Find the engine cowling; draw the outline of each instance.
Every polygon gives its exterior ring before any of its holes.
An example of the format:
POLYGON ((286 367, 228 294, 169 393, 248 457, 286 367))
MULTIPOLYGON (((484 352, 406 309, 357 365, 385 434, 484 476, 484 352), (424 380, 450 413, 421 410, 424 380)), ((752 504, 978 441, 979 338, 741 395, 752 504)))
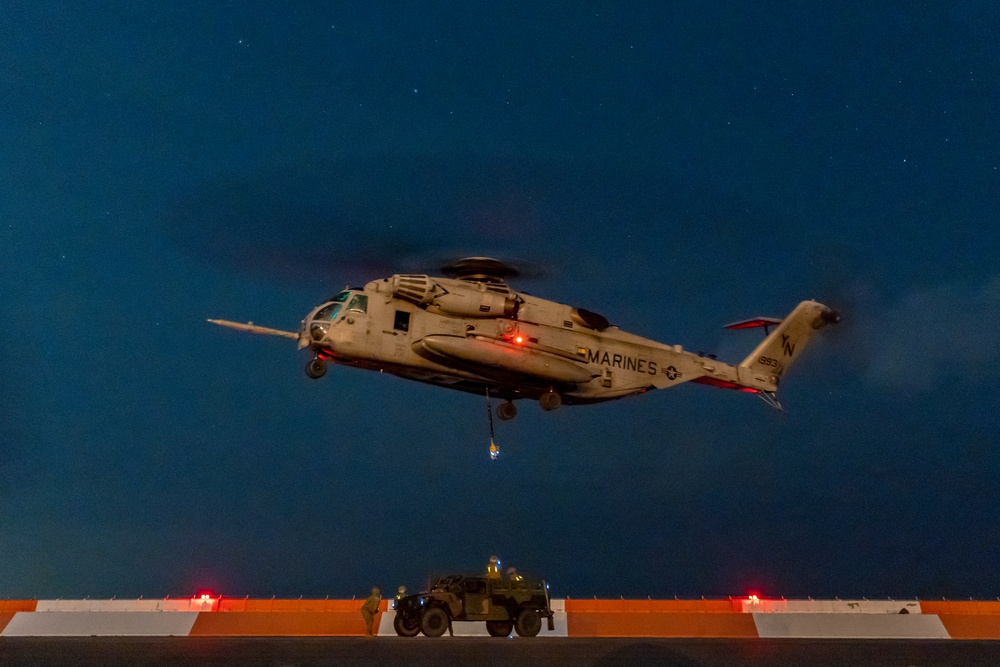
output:
POLYGON ((424 307, 430 312, 452 316, 474 318, 513 317, 517 314, 518 296, 503 284, 475 282, 449 279, 435 280, 426 275, 416 274, 398 274, 391 277, 391 288, 393 296, 424 307))
POLYGON ((428 305, 431 301, 435 285, 427 275, 417 274, 396 274, 391 277, 390 282, 392 295, 419 305, 428 305))

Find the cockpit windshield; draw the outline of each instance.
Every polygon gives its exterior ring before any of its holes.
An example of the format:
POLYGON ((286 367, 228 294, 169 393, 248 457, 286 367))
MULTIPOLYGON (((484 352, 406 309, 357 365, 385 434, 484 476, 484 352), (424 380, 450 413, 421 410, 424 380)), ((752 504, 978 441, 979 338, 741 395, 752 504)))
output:
POLYGON ((332 298, 330 303, 318 311, 314 317, 315 320, 334 320, 340 311, 343 305, 352 294, 350 291, 344 291, 332 298))
POLYGON ((317 311, 313 316, 309 326, 310 334, 315 341, 322 341, 328 333, 333 322, 335 320, 345 304, 352 294, 348 289, 331 298, 329 302, 317 311))

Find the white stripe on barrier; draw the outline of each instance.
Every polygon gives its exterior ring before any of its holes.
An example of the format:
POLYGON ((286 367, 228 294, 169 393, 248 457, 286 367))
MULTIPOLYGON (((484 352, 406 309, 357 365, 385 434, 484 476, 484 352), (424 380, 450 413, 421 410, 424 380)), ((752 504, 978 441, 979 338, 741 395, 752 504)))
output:
POLYGON ((56 612, 36 612, 17 612, 0 635, 5 637, 24 636, 188 636, 198 615, 196 612, 158 613, 72 611, 56 612))
POLYGON ((742 599, 742 612, 747 613, 862 613, 895 614, 900 613, 904 609, 910 614, 920 614, 921 610, 919 602, 915 600, 902 600, 898 601, 886 600, 789 600, 761 599, 755 602, 749 599, 742 599))
POLYGON ((949 635, 937 615, 909 614, 870 614, 814 613, 797 614, 789 613, 752 614, 760 638, 863 638, 950 639, 949 635))
POLYGON ((188 612, 215 611, 218 605, 218 599, 184 598, 174 599, 145 599, 139 600, 121 599, 105 600, 99 599, 69 600, 39 600, 36 607, 36 611, 41 612, 151 612, 155 611, 188 612))

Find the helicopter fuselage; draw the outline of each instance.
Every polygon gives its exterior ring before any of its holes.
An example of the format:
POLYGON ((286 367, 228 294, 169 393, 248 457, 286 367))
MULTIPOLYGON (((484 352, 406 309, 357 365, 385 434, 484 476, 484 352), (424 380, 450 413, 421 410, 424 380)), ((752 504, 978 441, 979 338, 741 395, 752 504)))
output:
POLYGON ((537 399, 544 410, 554 410, 562 404, 597 403, 691 382, 754 393, 780 409, 775 390, 785 371, 797 360, 816 331, 839 320, 839 315, 816 301, 802 301, 785 319, 759 318, 735 323, 726 328, 776 327, 740 364, 733 365, 620 330, 598 313, 515 292, 504 281, 506 266, 490 258, 470 258, 455 264, 455 277, 433 277, 422 274, 398 274, 343 291, 311 310, 296 333, 224 320, 209 320, 216 324, 245 331, 296 339, 299 347, 314 353, 305 370, 312 379, 322 377, 331 363, 384 372, 412 380, 504 399, 497 412, 503 420, 517 414, 512 401, 525 398, 537 399))
POLYGON ((512 293, 505 284, 405 275, 370 282, 362 288, 347 290, 314 309, 302 323, 299 346, 312 348, 319 359, 339 364, 387 372, 404 378, 482 394, 488 388, 491 394, 502 399, 537 398, 555 391, 566 404, 606 401, 711 376, 722 382, 737 382, 738 372, 735 367, 622 331, 594 313, 528 295, 512 293))

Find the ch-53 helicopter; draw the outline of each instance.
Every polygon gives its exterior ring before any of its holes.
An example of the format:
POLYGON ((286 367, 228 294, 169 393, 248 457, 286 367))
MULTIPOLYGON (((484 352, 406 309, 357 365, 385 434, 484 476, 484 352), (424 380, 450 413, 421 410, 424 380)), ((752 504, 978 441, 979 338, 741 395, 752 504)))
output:
POLYGON ((726 325, 727 329, 765 328, 765 338, 741 363, 733 365, 622 331, 597 313, 513 291, 505 281, 519 274, 514 266, 492 258, 470 256, 442 268, 445 278, 419 274, 398 274, 343 291, 311 310, 296 332, 216 319, 208 322, 248 332, 289 338, 314 354, 306 366, 306 374, 315 380, 326 374, 328 362, 394 374, 404 378, 501 399, 495 414, 504 421, 516 417, 515 399, 536 399, 544 411, 556 410, 560 405, 598 403, 692 382, 756 394, 780 410, 776 394, 780 380, 818 330, 841 319, 837 313, 816 301, 803 301, 784 319, 759 317, 726 325))

